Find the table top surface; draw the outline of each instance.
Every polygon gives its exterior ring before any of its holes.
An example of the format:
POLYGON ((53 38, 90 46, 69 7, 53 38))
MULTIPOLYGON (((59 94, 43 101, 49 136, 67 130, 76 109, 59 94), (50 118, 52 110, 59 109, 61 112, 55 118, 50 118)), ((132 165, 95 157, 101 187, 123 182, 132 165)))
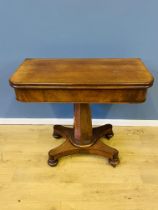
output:
POLYGON ((25 59, 24 61, 17 69, 10 79, 10 83, 12 87, 18 88, 25 87, 23 88, 35 87, 40 88, 44 87, 59 88, 72 88, 76 87, 89 88, 101 88, 125 86, 135 86, 150 87, 153 83, 153 78, 151 74, 143 63, 140 58, 126 58, 120 59, 114 58, 110 59, 98 58, 93 59, 25 59))

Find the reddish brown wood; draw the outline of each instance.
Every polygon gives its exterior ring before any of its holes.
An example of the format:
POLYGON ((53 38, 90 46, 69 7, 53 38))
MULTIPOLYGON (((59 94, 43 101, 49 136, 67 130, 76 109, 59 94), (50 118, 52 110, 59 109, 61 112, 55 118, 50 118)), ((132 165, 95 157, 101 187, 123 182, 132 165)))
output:
POLYGON ((90 109, 88 104, 75 104, 74 107, 74 138, 73 143, 76 145, 80 146, 89 145, 93 144, 92 133, 92 129, 91 114, 90 109))
POLYGON ((140 58, 115 58, 111 59, 103 58, 96 58, 90 59, 27 59, 21 64, 17 70, 10 79, 10 84, 16 88, 26 88, 30 87, 54 89, 73 89, 77 88, 88 89, 103 89, 112 88, 118 89, 118 87, 147 87, 151 86, 153 82, 153 78, 149 71, 143 63, 140 58))
POLYGON ((106 145, 99 141, 101 137, 111 138, 113 136, 112 125, 108 124, 92 129, 91 115, 90 112, 89 103, 136 103, 145 102, 147 90, 152 85, 154 80, 151 74, 143 63, 140 58, 114 59, 105 59, 100 59, 26 59, 19 67, 9 80, 10 84, 15 90, 17 100, 25 102, 66 102, 75 103, 74 120, 74 128, 69 128, 59 125, 54 125, 54 132, 53 136, 57 138, 63 137, 67 140, 62 145, 54 149, 49 152, 49 158, 48 162, 50 166, 54 166, 58 163, 58 158, 75 153, 86 153, 100 155, 108 158, 111 165, 115 166, 119 163, 118 152, 117 150, 106 145))
POLYGON ((77 147, 72 144, 67 138, 66 140, 63 144, 56 148, 49 151, 49 155, 48 164, 51 166, 56 166, 58 162, 58 159, 64 156, 78 153, 91 154, 102 156, 108 158, 110 164, 114 167, 119 163, 118 152, 117 150, 105 144, 100 141, 98 141, 94 144, 88 147, 77 147))
POLYGON ((108 158, 110 164, 114 167, 119 163, 118 150, 114 149, 115 148, 110 147, 99 140, 102 136, 106 136, 112 137, 113 133, 112 130, 112 126, 108 124, 108 125, 101 126, 101 128, 93 129, 93 138, 94 144, 93 144, 90 146, 85 146, 87 145, 81 146, 77 146, 73 144, 74 136, 72 135, 74 131, 74 129, 68 128, 61 126, 56 126, 54 127, 56 135, 60 135, 66 138, 65 142, 61 145, 60 146, 49 151, 49 155, 48 164, 51 166, 56 166, 58 162, 58 159, 64 156, 75 154, 77 153, 92 154, 99 155, 108 158), (100 130, 102 130, 102 132, 100 135, 100 130))
POLYGON ((146 98, 147 88, 135 88, 107 89, 72 89, 68 90, 58 89, 50 89, 42 88, 44 89, 34 88, 27 89, 25 88, 16 88, 15 90, 16 94, 16 98, 18 101, 27 102, 55 102, 62 103, 60 102, 66 103, 64 102, 75 103, 139 103, 144 102, 146 98))
POLYGON ((99 155, 106 157, 109 159, 109 163, 113 166, 115 166, 119 163, 118 152, 116 149, 110 147, 103 143, 99 140, 101 137, 111 138, 113 136, 112 125, 108 124, 98 127, 92 129, 92 125, 91 118, 90 108, 88 104, 75 104, 74 107, 74 113, 75 111, 74 120, 74 128, 69 128, 59 125, 55 125, 54 128, 54 132, 53 136, 57 137, 62 137, 66 138, 66 140, 63 144, 56 148, 51 150, 49 153, 49 158, 48 162, 50 166, 56 166, 58 162, 58 158, 68 155, 74 154, 77 153, 85 153, 99 155))
POLYGON ((147 88, 153 84, 153 77, 143 63, 140 58, 108 59, 103 58, 101 59, 95 59, 26 59, 19 67, 10 79, 10 84, 14 87, 17 100, 25 102, 60 102, 83 103, 137 103, 144 102, 146 97, 147 88))

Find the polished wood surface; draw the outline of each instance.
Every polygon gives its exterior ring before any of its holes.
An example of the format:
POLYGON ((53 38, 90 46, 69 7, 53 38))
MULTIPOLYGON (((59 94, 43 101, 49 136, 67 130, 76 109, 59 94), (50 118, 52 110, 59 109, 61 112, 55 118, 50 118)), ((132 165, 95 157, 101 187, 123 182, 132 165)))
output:
POLYGON ((79 210, 85 210, 89 209, 94 210, 157 210, 158 208, 158 152, 158 127, 140 127, 136 126, 132 127, 120 127, 114 126, 115 135, 109 142, 104 138, 101 139, 103 143, 107 143, 110 146, 114 146, 120 150, 120 154, 121 164, 115 169, 109 166, 107 160, 103 157, 99 157, 91 155, 81 154, 75 154, 71 156, 67 156, 61 159, 57 167, 53 168, 48 167, 45 163, 47 158, 47 152, 51 147, 55 148, 66 140, 63 138, 57 140, 51 137, 52 129, 52 125, 0 125, 0 210, 79 210))
POLYGON ((17 88, 21 86, 26 88, 33 87, 40 88, 44 85, 44 88, 61 88, 67 89, 82 88, 86 89, 93 88, 105 89, 111 87, 122 87, 131 86, 148 87, 152 85, 153 80, 152 76, 143 63, 140 59, 136 58, 130 58, 128 59, 26 59, 20 66, 10 80, 11 85, 17 88))
POLYGON ((14 87, 17 100, 25 102, 68 102, 75 103, 74 108, 74 128, 72 129, 64 127, 59 125, 55 125, 53 136, 57 138, 63 137, 66 138, 66 142, 57 148, 49 151, 48 165, 52 166, 56 166, 60 157, 76 153, 86 153, 100 155, 108 158, 110 164, 115 167, 119 163, 118 150, 110 147, 100 142, 100 138, 104 136, 108 138, 113 137, 112 125, 106 125, 96 128, 92 128, 90 108, 88 103, 139 103, 145 101, 147 89, 153 84, 153 77, 140 59, 136 58, 130 59, 26 59, 20 66, 10 79, 10 84, 14 87))
POLYGON ((77 145, 89 145, 93 144, 93 132, 92 128, 91 113, 90 108, 88 104, 74 104, 74 140, 73 142, 77 145))
POLYGON ((96 89, 85 90, 83 89, 74 89, 69 90, 57 89, 34 89, 30 88, 26 89, 22 88, 15 88, 16 98, 18 101, 25 102, 50 102, 65 103, 63 102, 72 103, 124 103, 141 103, 145 101, 146 100, 147 88, 138 88, 132 89, 128 88, 124 89, 100 89, 102 90, 96 89))
POLYGON ((17 100, 25 102, 54 102, 83 103, 137 103, 144 102, 146 98, 147 88, 153 84, 153 77, 140 59, 136 58, 131 58, 127 59, 26 59, 20 66, 10 79, 10 84, 14 87, 17 100))
POLYGON ((99 127, 93 128, 92 129, 91 113, 90 109, 89 104, 75 104, 74 107, 74 126, 73 128, 69 128, 59 125, 55 125, 54 127, 54 131, 53 136, 58 139, 59 138, 64 137, 66 140, 63 144, 56 148, 49 151, 48 165, 52 166, 56 166, 58 162, 58 159, 64 156, 70 155, 78 153, 85 153, 99 155, 108 158, 110 164, 114 167, 119 164, 118 150, 117 150, 102 143, 100 140, 101 137, 105 137, 109 140, 114 134, 112 130, 112 126, 111 124, 107 124, 99 127))
POLYGON ((54 127, 54 131, 53 135, 55 138, 59 138, 64 137, 66 140, 63 144, 56 148, 49 151, 49 155, 48 164, 51 166, 56 166, 58 162, 58 159, 64 156, 70 155, 78 153, 82 153, 93 154, 103 156, 108 158, 110 164, 114 167, 119 163, 118 151, 117 150, 113 148, 108 146, 100 141, 100 138, 103 137, 110 139, 114 134, 112 130, 112 126, 111 124, 107 124, 99 127, 92 128, 91 115, 90 109, 88 104, 75 104, 75 110, 74 108, 75 113, 74 124, 74 128, 69 128, 59 125, 55 125, 54 127))

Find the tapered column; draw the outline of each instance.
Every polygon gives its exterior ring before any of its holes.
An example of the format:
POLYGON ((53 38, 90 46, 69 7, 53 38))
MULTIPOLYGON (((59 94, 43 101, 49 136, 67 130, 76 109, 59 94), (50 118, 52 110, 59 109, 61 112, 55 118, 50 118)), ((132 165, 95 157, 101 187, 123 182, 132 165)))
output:
POLYGON ((91 117, 91 113, 89 104, 74 104, 74 139, 73 143, 78 146, 85 147, 83 146, 88 146, 93 144, 92 124, 91 117))

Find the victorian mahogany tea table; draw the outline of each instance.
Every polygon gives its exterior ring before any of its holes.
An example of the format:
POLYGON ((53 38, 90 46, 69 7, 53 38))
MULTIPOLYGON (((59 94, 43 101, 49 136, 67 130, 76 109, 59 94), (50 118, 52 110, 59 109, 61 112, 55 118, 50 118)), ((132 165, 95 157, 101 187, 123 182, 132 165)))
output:
POLYGON ((103 143, 100 139, 102 137, 109 139, 113 136, 112 125, 110 124, 103 125, 99 127, 92 128, 91 114, 89 104, 94 103, 140 103, 145 101, 147 90, 153 83, 153 77, 139 58, 126 58, 122 59, 25 59, 10 79, 10 85, 15 89, 16 99, 23 102, 39 102, 74 103, 74 128, 68 128, 61 125, 55 125, 53 136, 56 138, 64 137, 66 139, 64 143, 58 147, 49 151, 49 156, 48 163, 51 167, 57 165, 59 158, 63 156, 78 153, 84 153, 100 155, 108 158, 109 162, 112 166, 116 166, 119 163, 118 150, 115 149, 103 143))

